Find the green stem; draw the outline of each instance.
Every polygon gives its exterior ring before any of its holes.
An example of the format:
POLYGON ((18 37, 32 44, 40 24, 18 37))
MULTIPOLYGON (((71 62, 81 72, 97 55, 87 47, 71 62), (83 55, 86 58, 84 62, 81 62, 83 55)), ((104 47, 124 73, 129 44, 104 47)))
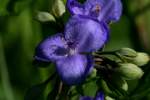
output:
POLYGON ((107 54, 106 55, 108 54, 113 55, 115 54, 115 51, 108 51, 104 52, 95 52, 98 54, 103 55, 107 54))
POLYGON ((59 94, 59 100, 69 100, 69 94, 70 86, 63 84, 62 85, 61 90, 59 94))

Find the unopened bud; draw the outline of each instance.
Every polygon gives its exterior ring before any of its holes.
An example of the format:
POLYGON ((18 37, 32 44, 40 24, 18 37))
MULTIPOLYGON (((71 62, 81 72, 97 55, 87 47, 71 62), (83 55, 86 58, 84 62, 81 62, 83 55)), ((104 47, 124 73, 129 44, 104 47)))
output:
POLYGON ((107 96, 106 95, 105 100, 115 100, 115 99, 109 96, 107 96))
POLYGON ((121 84, 121 88, 126 91, 128 90, 128 84, 125 79, 124 81, 123 79, 123 83, 121 84))
POLYGON ((107 94, 112 94, 114 92, 112 91, 111 91, 107 84, 104 80, 101 80, 101 84, 103 91, 107 94))
POLYGON ((141 69, 142 68, 140 68, 134 64, 130 63, 122 63, 124 64, 120 64, 120 66, 115 70, 120 74, 121 74, 124 79, 128 80, 137 79, 141 78, 144 73, 141 69))
POLYGON ((125 91, 129 90, 128 89, 128 85, 126 81, 126 80, 121 77, 114 76, 112 79, 113 84, 115 85, 119 88, 123 89, 125 91))
POLYGON ((139 66, 142 66, 148 63, 150 59, 148 54, 140 52, 136 54, 138 55, 132 60, 132 64, 133 63, 139 66))
POLYGON ((137 52, 135 50, 128 48, 122 48, 116 52, 118 54, 125 57, 136 57, 137 56, 137 52))
POLYGON ((65 12, 65 6, 62 0, 54 0, 54 4, 52 6, 52 13, 57 17, 58 17, 62 16, 65 12))
POLYGON ((92 78, 96 77, 97 70, 95 69, 93 69, 90 75, 91 79, 92 78))
POLYGON ((40 22, 44 22, 55 21, 55 20, 54 16, 47 12, 38 12, 36 17, 38 21, 39 19, 40 22))

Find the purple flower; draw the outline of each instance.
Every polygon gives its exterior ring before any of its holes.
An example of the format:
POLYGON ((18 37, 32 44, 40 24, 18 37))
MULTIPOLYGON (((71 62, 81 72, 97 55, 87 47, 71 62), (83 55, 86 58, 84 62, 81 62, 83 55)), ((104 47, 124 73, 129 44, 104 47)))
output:
POLYGON ((101 21, 105 21, 103 22, 109 23, 111 21, 118 21, 120 18, 122 11, 122 5, 121 0, 88 0, 83 4, 80 3, 76 0, 67 0, 67 7, 72 15, 85 15, 98 20, 101 21))
POLYGON ((79 15, 76 15, 71 18, 66 26, 65 31, 65 39, 71 43, 75 44, 74 45, 70 45, 74 48, 79 49, 76 51, 81 52, 92 52, 97 50, 103 47, 106 42, 107 42, 108 38, 109 29, 108 29, 107 25, 104 24, 104 23, 96 21, 97 20, 93 20, 87 17, 79 15))
POLYGON ((104 94, 101 92, 97 93, 97 94, 95 98, 88 96, 84 96, 80 97, 80 100, 104 100, 104 94))
POLYGON ((47 38, 38 45, 36 49, 35 58, 37 60, 49 62, 54 62, 56 65, 56 69, 59 75, 63 82, 70 85, 77 84, 81 83, 91 71, 93 66, 93 61, 92 57, 90 53, 99 49, 103 47, 103 46, 107 40, 108 30, 106 26, 102 23, 80 16, 73 16, 69 21, 67 24, 65 29, 64 34, 60 33, 57 33, 57 34, 47 38), (84 54, 87 53, 89 54, 84 54))

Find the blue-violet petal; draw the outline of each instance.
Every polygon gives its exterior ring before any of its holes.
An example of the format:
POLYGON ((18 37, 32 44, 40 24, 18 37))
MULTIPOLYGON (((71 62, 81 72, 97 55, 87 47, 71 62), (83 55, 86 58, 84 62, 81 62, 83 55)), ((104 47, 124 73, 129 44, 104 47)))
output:
POLYGON ((85 3, 84 4, 80 4, 77 0, 67 0, 67 6, 69 10, 72 15, 84 15, 92 17, 99 20, 99 21, 103 21, 107 23, 112 22, 110 21, 114 21, 114 22, 119 20, 122 13, 122 5, 121 0, 89 0, 85 1, 85 3))
POLYGON ((82 55, 78 54, 74 55, 72 55, 68 56, 63 59, 57 61, 56 64, 57 71, 59 75, 63 82, 69 85, 72 85, 81 83, 91 71, 93 67, 93 60, 91 56, 82 55))
POLYGON ((69 21, 67 25, 66 24, 65 33, 65 38, 69 44, 70 47, 77 50, 77 52, 81 53, 82 52, 92 52, 97 50, 103 47, 106 42, 108 39, 109 29, 102 23, 100 23, 94 20, 81 16, 73 16, 69 21))
POLYGON ((79 14, 83 15, 84 12, 85 14, 85 11, 83 5, 81 4, 76 0, 67 0, 67 7, 69 11, 72 15, 77 14, 75 15, 79 14))
POLYGON ((36 49, 35 55, 35 59, 38 60, 49 62, 50 61, 55 62, 55 61, 64 57, 67 56, 67 55, 69 51, 67 48, 67 45, 63 37, 63 34, 59 33, 57 34, 47 38, 38 45, 36 49))

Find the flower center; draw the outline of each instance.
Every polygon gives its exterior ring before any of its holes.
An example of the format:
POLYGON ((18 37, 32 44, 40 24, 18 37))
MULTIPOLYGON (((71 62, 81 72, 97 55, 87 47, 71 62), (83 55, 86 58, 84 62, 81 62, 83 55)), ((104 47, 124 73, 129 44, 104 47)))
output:
POLYGON ((98 16, 101 10, 101 6, 98 4, 97 4, 93 6, 91 10, 92 13, 90 13, 94 16, 98 16))
POLYGON ((77 53, 76 47, 77 45, 78 44, 73 41, 69 41, 71 42, 68 42, 69 51, 69 55, 75 55, 73 54, 77 53))
POLYGON ((70 55, 74 55, 76 53, 76 49, 70 49, 69 53, 70 55))
POLYGON ((101 8, 99 4, 96 4, 95 8, 94 9, 95 12, 98 13, 100 12, 101 8))

